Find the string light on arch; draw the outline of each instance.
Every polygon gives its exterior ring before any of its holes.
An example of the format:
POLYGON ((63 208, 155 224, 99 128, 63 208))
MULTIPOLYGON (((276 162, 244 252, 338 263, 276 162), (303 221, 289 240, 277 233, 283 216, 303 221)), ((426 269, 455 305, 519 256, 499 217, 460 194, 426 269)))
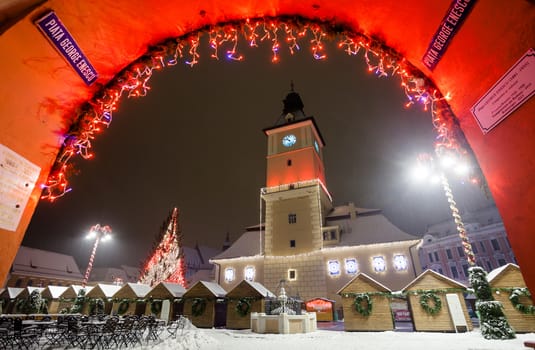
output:
POLYGON ((53 201, 71 191, 68 178, 73 171, 71 161, 73 157, 80 156, 85 159, 90 159, 94 156, 91 151, 92 143, 98 133, 108 127, 122 97, 144 97, 150 89, 148 83, 154 71, 183 62, 193 68, 200 60, 199 47, 203 34, 209 37, 208 43, 212 51, 211 58, 218 59, 222 51, 228 60, 241 61, 245 56, 239 52, 240 41, 251 47, 257 47, 261 44, 271 45, 271 60, 274 64, 280 60, 279 52, 285 45, 291 54, 301 50, 308 43, 312 57, 318 60, 327 60, 324 42, 330 39, 339 38, 338 47, 349 55, 355 56, 361 52, 370 72, 380 77, 398 77, 408 100, 407 107, 416 104, 431 112, 434 127, 437 132, 437 147, 445 147, 464 153, 464 142, 457 137, 457 122, 447 103, 449 95, 442 95, 429 79, 400 55, 378 40, 354 31, 350 28, 333 21, 320 21, 294 16, 251 18, 240 21, 229 22, 201 29, 176 38, 170 38, 148 49, 146 53, 125 68, 96 92, 92 98, 81 106, 70 129, 66 134, 56 160, 45 183, 41 185, 42 190, 42 199, 53 201))

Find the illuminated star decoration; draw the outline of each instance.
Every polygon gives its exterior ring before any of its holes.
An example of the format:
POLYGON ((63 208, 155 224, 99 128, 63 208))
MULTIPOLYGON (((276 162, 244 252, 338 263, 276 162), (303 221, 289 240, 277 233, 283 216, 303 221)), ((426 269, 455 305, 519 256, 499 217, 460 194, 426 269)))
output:
POLYGON ((85 159, 92 159, 91 142, 100 131, 110 125, 113 112, 117 110, 119 101, 123 96, 132 97, 145 96, 150 89, 148 82, 154 70, 160 70, 168 66, 174 66, 181 61, 193 68, 199 62, 200 56, 198 49, 202 35, 207 35, 212 58, 218 59, 222 51, 228 60, 241 61, 245 57, 238 51, 241 43, 254 47, 263 44, 271 45, 271 61, 276 64, 279 60, 279 51, 283 45, 287 46, 291 54, 301 50, 307 43, 312 56, 319 61, 327 59, 324 42, 329 39, 340 38, 337 46, 349 55, 355 56, 361 51, 370 72, 380 77, 395 76, 400 78, 402 87, 408 99, 407 107, 417 103, 422 105, 424 109, 431 112, 433 123, 438 134, 437 145, 465 153, 455 118, 447 103, 447 96, 443 96, 434 85, 422 72, 405 60, 402 56, 379 41, 334 22, 312 20, 300 17, 266 17, 226 23, 195 31, 180 37, 168 39, 150 48, 145 54, 122 70, 81 107, 65 137, 57 158, 42 189, 42 199, 53 201, 71 190, 67 177, 74 169, 70 162, 74 156, 80 156, 85 159))

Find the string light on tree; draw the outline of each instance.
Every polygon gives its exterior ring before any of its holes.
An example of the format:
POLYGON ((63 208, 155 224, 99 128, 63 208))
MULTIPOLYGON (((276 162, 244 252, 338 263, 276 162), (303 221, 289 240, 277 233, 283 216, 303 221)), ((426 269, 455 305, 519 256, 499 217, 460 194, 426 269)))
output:
POLYGON ((139 280, 139 283, 147 284, 152 286, 162 281, 176 283, 182 285, 185 289, 187 286, 185 278, 186 268, 184 255, 182 245, 182 235, 178 226, 178 218, 179 212, 177 208, 174 208, 171 214, 164 224, 157 240, 157 244, 146 260, 143 264, 139 280))
POLYGON ((73 117, 75 121, 65 136, 64 141, 46 182, 41 186, 43 190, 41 198, 53 201, 71 191, 67 177, 74 170, 71 161, 73 157, 78 155, 85 159, 92 159, 91 142, 99 132, 110 125, 114 113, 122 96, 133 97, 145 96, 150 89, 148 82, 154 70, 176 65, 181 60, 192 68, 201 60, 198 50, 202 35, 208 35, 208 44, 213 51, 211 58, 219 59, 219 53, 223 47, 228 60, 240 61, 244 59, 244 55, 237 51, 242 37, 250 47, 256 47, 261 43, 270 43, 272 55, 271 60, 274 64, 279 61, 279 54, 282 44, 286 44, 291 54, 301 50, 300 40, 308 42, 312 56, 319 61, 327 58, 324 43, 327 39, 341 38, 337 46, 352 57, 362 51, 368 70, 379 77, 396 76, 401 80, 401 86, 408 98, 407 106, 418 103, 431 112, 433 123, 438 134, 437 143, 462 153, 464 141, 455 135, 458 128, 456 120, 447 103, 448 95, 443 96, 426 76, 396 52, 377 39, 355 32, 350 28, 331 21, 320 21, 299 17, 265 17, 224 23, 196 31, 180 37, 168 39, 148 49, 146 53, 121 71, 105 85, 96 92, 92 98, 79 108, 78 114, 73 117))

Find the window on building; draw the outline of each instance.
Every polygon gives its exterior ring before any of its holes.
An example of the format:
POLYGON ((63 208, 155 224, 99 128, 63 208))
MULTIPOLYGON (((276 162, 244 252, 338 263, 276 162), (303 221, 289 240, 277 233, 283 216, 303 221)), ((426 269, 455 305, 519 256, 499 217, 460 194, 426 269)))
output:
POLYGON ((296 244, 295 240, 290 240, 290 247, 294 248, 295 246, 296 248, 296 244))
POLYGON ((20 278, 18 278, 15 283, 15 287, 20 287, 22 283, 22 279, 20 278))
POLYGON ((486 249, 484 244, 483 241, 480 241, 480 245, 482 250, 482 252, 486 252, 486 249))
POLYGON ((457 249, 459 257, 463 257, 465 256, 463 248, 460 246, 458 247, 457 248, 457 249))
POLYGON ((288 280, 293 281, 297 279, 297 271, 294 269, 289 269, 288 272, 288 280))
POLYGON ((433 262, 433 257, 431 253, 428 253, 428 257, 430 262, 433 262))
POLYGON ((492 265, 490 261, 487 261, 487 265, 488 269, 489 272, 493 270, 492 265))
POLYGON ((337 239, 337 235, 335 230, 331 230, 333 231, 330 231, 330 238, 331 240, 335 240, 337 239))
POLYGON ((458 279, 459 277, 458 272, 456 266, 451 266, 452 277, 455 279, 458 279))
POLYGON ((292 161, 293 160, 289 159, 287 161, 287 166, 292 166, 292 161))
POLYGON ((328 272, 331 277, 338 276, 340 275, 340 262, 337 260, 329 260, 328 263, 328 272))
POLYGON ((292 213, 288 215, 288 220, 289 224, 295 224, 297 220, 296 214, 292 213))
POLYGON ((439 257, 437 252, 435 250, 434 254, 435 260, 438 261, 439 261, 439 257))
POLYGON ((235 269, 231 267, 225 269, 224 278, 225 276, 225 282, 229 283, 230 282, 234 281, 235 277, 235 269))
POLYGON ((244 274, 245 280, 250 281, 254 281, 255 275, 255 267, 253 266, 246 266, 244 270, 244 274))
POLYGON ((506 261, 502 258, 499 258, 498 261, 499 266, 501 266, 506 265, 506 261))
POLYGON ((469 273, 468 272, 468 266, 467 264, 463 264, 462 266, 463 270, 465 276, 468 277, 469 273))
POLYGON ((33 280, 31 279, 27 282, 27 286, 33 286, 33 280))
POLYGON ((453 259, 452 253, 450 249, 446 249, 447 258, 449 259, 453 259))
POLYGON ((471 244, 472 250, 474 254, 478 254, 477 244, 471 244))
POLYGON ((491 242, 493 249, 496 251, 500 250, 500 247, 498 242, 497 239, 492 239, 491 242))
POLYGON ((349 274, 353 274, 357 273, 358 269, 358 264, 356 259, 354 258, 348 258, 346 259, 345 260, 345 265, 346 273, 349 274))
POLYGON ((441 274, 443 274, 443 272, 442 268, 438 268, 438 272, 441 274))

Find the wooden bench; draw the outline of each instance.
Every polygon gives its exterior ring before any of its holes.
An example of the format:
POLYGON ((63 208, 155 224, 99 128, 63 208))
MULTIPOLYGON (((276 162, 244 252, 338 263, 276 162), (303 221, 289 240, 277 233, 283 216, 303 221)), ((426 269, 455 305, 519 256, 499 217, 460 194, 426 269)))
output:
POLYGON ((524 344, 525 347, 527 347, 535 349, 535 341, 525 341, 524 344))

